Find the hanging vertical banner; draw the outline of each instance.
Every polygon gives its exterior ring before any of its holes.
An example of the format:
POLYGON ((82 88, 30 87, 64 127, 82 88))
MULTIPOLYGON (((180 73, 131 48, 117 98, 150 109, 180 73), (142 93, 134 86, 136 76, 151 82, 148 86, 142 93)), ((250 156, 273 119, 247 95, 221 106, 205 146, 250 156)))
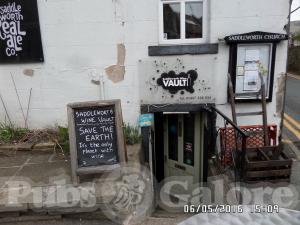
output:
POLYGON ((39 22, 38 9, 37 4, 37 0, 1 0, 0 3, 0 63, 13 63, 36 62, 42 62, 44 61, 42 45, 39 22))

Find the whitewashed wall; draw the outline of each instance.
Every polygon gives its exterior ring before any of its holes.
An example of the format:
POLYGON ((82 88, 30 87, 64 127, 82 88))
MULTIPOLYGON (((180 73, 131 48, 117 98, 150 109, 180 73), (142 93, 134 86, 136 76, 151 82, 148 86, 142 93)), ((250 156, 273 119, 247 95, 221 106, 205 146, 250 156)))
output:
MULTIPOLYGON (((144 74, 139 74, 138 65, 139 60, 152 60, 148 55, 148 45, 158 45, 158 0, 38 0, 40 22, 45 62, 40 64, 0 65, 0 90, 12 120, 19 125, 24 124, 21 112, 10 75, 12 72, 21 98, 23 109, 26 113, 30 87, 33 89, 28 122, 30 127, 37 128, 51 126, 56 124, 67 125, 66 110, 66 103, 73 102, 100 99, 100 86, 91 82, 92 78, 103 77, 104 85, 105 99, 120 98, 122 102, 124 120, 133 124, 137 122, 140 108, 139 79, 144 74), (126 51, 125 65, 126 71, 124 80, 118 83, 114 83, 107 78, 104 68, 117 63, 117 43, 125 44, 126 51), (34 75, 30 77, 23 73, 25 69, 34 69, 34 75)), ((217 43, 219 39, 227 35, 259 30, 269 32, 284 32, 283 28, 287 21, 288 9, 288 0, 211 0, 209 9, 210 23, 209 43, 217 43)), ((230 115, 229 107, 225 105, 227 89, 226 73, 228 68, 229 47, 220 42, 219 53, 215 55, 215 73, 213 79, 218 90, 216 94, 216 102, 220 108, 230 115)), ((278 46, 274 81, 285 70, 286 56, 286 43, 282 43, 278 46)), ((273 102, 268 105, 269 121, 277 123, 280 119, 274 116, 276 104, 275 97, 276 90, 273 91, 273 102)), ((0 121, 5 121, 5 114, 2 105, 0 105, 0 121)), ((258 121, 240 121, 245 124, 254 124, 258 121)), ((201 56, 191 56, 196 60, 201 60, 201 56)), ((240 107, 249 109, 248 104, 244 104, 240 107)))
MULTIPOLYGON (((257 0, 229 0, 223 1, 220 5, 220 1, 214 0, 211 3, 211 9, 210 13, 211 17, 211 42, 217 42, 218 39, 231 34, 251 32, 252 31, 259 31, 285 33, 284 26, 288 23, 287 19, 289 11, 289 1, 285 0, 278 0, 274 1, 270 0, 263 1, 257 0)), ((225 104, 227 99, 226 90, 227 77, 225 75, 228 68, 229 54, 228 46, 224 44, 220 44, 218 58, 219 63, 216 81, 216 86, 220 88, 216 96, 218 108, 227 114, 231 119, 231 111, 229 105, 225 104)), ((267 104, 268 118, 268 123, 279 125, 280 119, 280 115, 276 114, 276 102, 277 80, 286 70, 287 46, 287 41, 280 43, 277 48, 274 79, 273 102, 267 104)), ((237 111, 243 112, 252 110, 257 111, 261 110, 261 104, 245 103, 237 105, 237 111)), ((249 117, 237 119, 240 125, 245 125, 262 124, 261 116, 257 117, 249 117)), ((223 126, 222 122, 218 120, 218 126, 223 126)))

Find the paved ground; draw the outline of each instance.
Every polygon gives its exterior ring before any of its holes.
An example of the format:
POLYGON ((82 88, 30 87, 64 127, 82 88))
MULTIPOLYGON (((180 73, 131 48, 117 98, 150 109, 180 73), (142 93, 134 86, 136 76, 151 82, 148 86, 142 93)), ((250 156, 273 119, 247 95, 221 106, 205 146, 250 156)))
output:
MULTIPOLYGON (((71 182, 69 177, 70 171, 70 165, 67 158, 60 157, 50 150, 46 151, 35 152, 29 151, 8 151, 2 154, 0 158, 0 177, 9 177, 9 180, 13 181, 19 177, 29 177, 35 183, 41 185, 47 185, 49 182, 49 178, 53 177, 62 176, 66 179, 67 183, 71 182)), ((0 179, 0 187, 2 187, 4 181, 7 181, 4 179, 0 179)))
MULTIPOLYGON (((107 196, 102 196, 98 195, 99 186, 97 182, 95 184, 97 203, 90 207, 82 208, 80 204, 82 199, 89 199, 81 195, 80 200, 74 207, 66 207, 65 205, 75 201, 71 196, 64 197, 64 195, 59 195, 59 190, 68 187, 73 188, 70 176, 71 172, 69 159, 60 156, 56 154, 51 150, 43 151, 9 151, 0 151, 0 224, 30 225, 34 224, 45 225, 50 225, 54 224, 59 225, 88 225, 99 224, 110 225, 115 223, 110 221, 103 215, 101 206, 105 201, 105 197, 109 196, 110 192, 107 196), (29 191, 38 188, 37 191, 42 190, 42 194, 34 198, 31 194, 24 197, 19 197, 18 202, 21 206, 15 206, 9 199, 8 189, 16 192, 16 195, 21 196, 25 193, 27 184, 29 184, 29 191), (14 184, 13 182, 20 182, 25 181, 25 188, 19 187, 18 183, 14 184), (54 184, 59 180, 64 182, 60 187, 54 184), (15 186, 8 188, 7 182, 11 182, 15 186), (32 221, 40 217, 40 221, 32 221), (63 218, 55 218, 60 217, 61 213, 63 218), (19 214, 22 210, 24 213, 19 214)), ((188 215, 174 214, 173 216, 160 214, 159 216, 153 216, 143 223, 143 225, 169 224, 176 224, 182 221, 188 215)), ((84 180, 80 187, 84 187, 84 182, 89 182, 84 180)), ((97 181, 101 184, 101 180, 97 181)), ((89 180, 92 181, 93 177, 89 180)))
POLYGON ((283 133, 283 140, 294 153, 296 158, 300 159, 300 103, 300 76, 296 75, 289 75, 287 81, 287 86, 285 112, 284 126, 283 133))

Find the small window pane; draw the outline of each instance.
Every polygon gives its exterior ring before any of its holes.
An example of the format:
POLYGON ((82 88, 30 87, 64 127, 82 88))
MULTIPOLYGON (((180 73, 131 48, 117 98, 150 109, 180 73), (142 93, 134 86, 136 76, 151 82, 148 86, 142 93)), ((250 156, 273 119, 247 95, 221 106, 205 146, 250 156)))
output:
POLYGON ((187 2, 185 6, 185 22, 186 30, 185 32, 186 38, 202 38, 203 36, 203 3, 201 2, 187 2))
POLYGON ((183 141, 184 147, 183 145, 184 153, 184 163, 191 166, 194 166, 194 133, 195 119, 194 114, 187 114, 189 115, 184 115, 184 143, 183 141))
POLYGON ((164 3, 163 6, 163 14, 164 32, 164 39, 180 39, 180 3, 164 3))
POLYGON ((168 147, 169 159, 173 160, 178 161, 178 116, 176 115, 169 115, 168 118, 168 147))

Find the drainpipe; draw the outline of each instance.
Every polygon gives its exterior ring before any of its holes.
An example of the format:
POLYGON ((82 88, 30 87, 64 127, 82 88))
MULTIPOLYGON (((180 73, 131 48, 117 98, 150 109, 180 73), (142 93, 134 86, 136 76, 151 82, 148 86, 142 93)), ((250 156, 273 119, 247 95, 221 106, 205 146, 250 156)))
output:
POLYGON ((103 75, 100 75, 99 79, 100 87, 100 100, 105 100, 105 94, 104 85, 105 87, 104 79, 103 75))
POLYGON ((284 146, 282 144, 282 137, 284 122, 285 102, 286 104, 286 86, 287 80, 288 62, 289 48, 290 32, 290 28, 291 14, 297 10, 298 9, 291 11, 291 7, 293 0, 289 0, 289 7, 288 22, 286 32, 287 30, 288 38, 287 56, 286 63, 286 72, 284 78, 284 87, 283 100, 282 104, 283 104, 282 108, 281 117, 280 127, 279 144, 280 146, 284 146))

